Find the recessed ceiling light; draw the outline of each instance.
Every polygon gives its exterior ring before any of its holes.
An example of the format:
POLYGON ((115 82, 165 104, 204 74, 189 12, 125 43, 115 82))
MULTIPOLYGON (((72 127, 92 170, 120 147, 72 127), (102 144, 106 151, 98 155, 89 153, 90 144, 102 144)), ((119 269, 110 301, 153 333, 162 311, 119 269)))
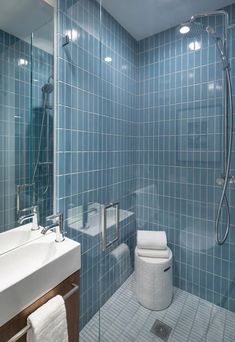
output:
POLYGON ((107 57, 104 58, 104 61, 109 63, 110 62, 112 61, 112 58, 107 56, 107 57))
POLYGON ((201 49, 201 43, 197 41, 194 41, 192 42, 188 45, 190 50, 195 51, 197 51, 201 49))
POLYGON ((188 25, 184 25, 182 26, 181 26, 179 31, 180 31, 181 34, 186 34, 190 31, 190 27, 188 25))
POLYGON ((18 60, 18 66, 27 66, 28 64, 28 60, 22 58, 18 60))

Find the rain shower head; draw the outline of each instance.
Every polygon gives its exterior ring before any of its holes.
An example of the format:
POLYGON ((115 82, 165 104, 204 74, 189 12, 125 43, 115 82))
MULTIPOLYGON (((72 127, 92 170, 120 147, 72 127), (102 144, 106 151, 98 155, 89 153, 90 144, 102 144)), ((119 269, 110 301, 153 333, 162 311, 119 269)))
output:
POLYGON ((177 29, 177 35, 182 38, 182 37, 187 38, 194 38, 196 39, 201 37, 202 33, 203 33, 207 30, 206 29, 201 23, 193 21, 189 21, 180 25, 177 29))
POLYGON ((197 18, 203 17, 202 13, 201 15, 191 17, 191 19, 187 22, 180 25, 177 29, 177 36, 186 38, 190 38, 194 40, 191 44, 193 44, 191 50, 195 50, 199 49, 201 44, 198 42, 200 42, 202 38, 202 34, 207 34, 213 39, 215 43, 221 59, 223 64, 225 68, 229 66, 225 45, 220 37, 218 37, 216 32, 212 27, 208 26, 205 27, 201 22, 196 21, 197 18))

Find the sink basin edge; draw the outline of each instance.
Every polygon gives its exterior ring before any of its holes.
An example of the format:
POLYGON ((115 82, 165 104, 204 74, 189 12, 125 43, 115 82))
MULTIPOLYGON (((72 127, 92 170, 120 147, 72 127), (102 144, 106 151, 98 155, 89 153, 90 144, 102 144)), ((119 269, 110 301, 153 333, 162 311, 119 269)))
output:
POLYGON ((56 286, 72 274, 81 268, 81 251, 80 244, 74 241, 67 239, 75 244, 71 244, 70 249, 57 257, 56 259, 52 260, 24 278, 13 284, 8 288, 0 292, 0 307, 5 308, 1 313, 0 309, 0 326, 8 321, 31 304, 56 286))

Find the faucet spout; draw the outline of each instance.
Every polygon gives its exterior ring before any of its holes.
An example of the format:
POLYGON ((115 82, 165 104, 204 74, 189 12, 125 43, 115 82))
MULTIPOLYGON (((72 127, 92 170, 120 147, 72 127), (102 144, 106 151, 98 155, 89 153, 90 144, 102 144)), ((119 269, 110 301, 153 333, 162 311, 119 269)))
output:
POLYGON ((33 218, 33 214, 29 214, 27 215, 21 216, 18 221, 19 224, 23 224, 24 222, 29 220, 33 218))
POLYGON ((52 224, 51 224, 47 226, 45 226, 42 230, 41 232, 44 236, 48 231, 52 230, 58 226, 58 223, 54 223, 52 224))
POLYGON ((43 228, 41 232, 44 236, 49 230, 51 230, 55 228, 56 232, 56 237, 55 241, 57 242, 61 242, 64 241, 65 237, 64 239, 63 222, 63 215, 62 213, 58 213, 58 214, 50 216, 47 217, 46 220, 49 221, 51 220, 54 221, 53 223, 43 228))
POLYGON ((38 207, 36 206, 32 206, 34 207, 26 208, 22 211, 30 211, 31 209, 31 213, 27 214, 28 215, 24 215, 20 217, 19 216, 18 222, 20 225, 24 223, 25 221, 32 220, 32 226, 31 230, 37 230, 39 229, 38 220, 38 207))

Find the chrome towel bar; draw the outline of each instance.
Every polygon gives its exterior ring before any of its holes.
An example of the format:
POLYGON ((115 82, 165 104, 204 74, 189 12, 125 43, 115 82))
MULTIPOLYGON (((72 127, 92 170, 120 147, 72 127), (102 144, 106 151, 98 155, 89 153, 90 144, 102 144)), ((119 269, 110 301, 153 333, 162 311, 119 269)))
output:
MULTIPOLYGON (((28 323, 27 325, 11 338, 8 342, 15 342, 19 340, 22 336, 24 336, 31 327, 28 323)), ((76 284, 72 283, 73 288, 66 294, 63 297, 64 301, 65 301, 76 292, 79 290, 79 286, 76 284)))

